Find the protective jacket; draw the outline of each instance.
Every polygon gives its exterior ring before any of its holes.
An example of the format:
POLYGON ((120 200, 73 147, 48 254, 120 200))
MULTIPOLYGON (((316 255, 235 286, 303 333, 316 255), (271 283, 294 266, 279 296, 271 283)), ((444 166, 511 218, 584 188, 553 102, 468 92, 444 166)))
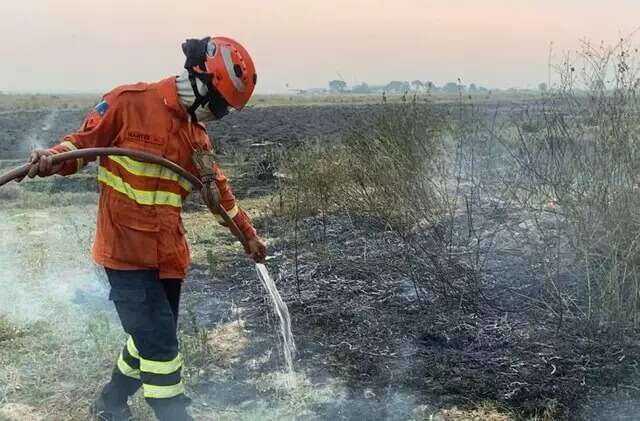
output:
MULTIPOLYGON (((180 214, 182 205, 192 188, 189 182, 159 165, 140 162, 127 157, 108 156, 99 158, 98 179, 101 185, 96 234, 93 249, 93 257, 95 262, 108 268, 121 270, 158 269, 161 278, 184 278, 189 264, 189 250, 180 214)), ((61 143, 51 149, 53 154, 81 148, 98 147, 118 147, 142 150, 159 155, 198 175, 198 171, 192 161, 192 152, 197 149, 212 150, 205 126, 190 120, 186 109, 177 96, 175 78, 171 77, 156 83, 141 83, 119 87, 108 93, 87 117, 79 131, 65 136, 61 143)), ((257 235, 249 217, 238 205, 222 171, 214 164, 215 182, 220 192, 221 203, 248 240, 257 235)), ((68 175, 77 171, 87 163, 79 160, 64 164, 58 174, 68 175)))

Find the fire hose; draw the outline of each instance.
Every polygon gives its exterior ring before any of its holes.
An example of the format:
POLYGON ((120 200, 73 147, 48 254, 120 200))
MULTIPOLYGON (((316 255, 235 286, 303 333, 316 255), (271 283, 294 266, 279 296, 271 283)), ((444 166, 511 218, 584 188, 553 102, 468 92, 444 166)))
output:
MULTIPOLYGON (((110 147, 108 148, 87 148, 56 154, 49 156, 52 166, 66 161, 80 159, 91 160, 97 157, 110 155, 115 156, 126 156, 144 162, 156 164, 166 168, 172 171, 187 180, 196 188, 200 189, 204 186, 200 179, 188 171, 173 162, 153 154, 137 150, 110 147)), ((248 249, 247 242, 242 232, 238 227, 222 205, 218 202, 214 203, 207 203, 207 206, 212 213, 220 215, 231 231, 241 243, 247 251, 248 249)), ((22 178, 26 176, 31 166, 30 164, 26 164, 12 170, 7 173, 0 176, 0 187, 13 180, 22 178)))

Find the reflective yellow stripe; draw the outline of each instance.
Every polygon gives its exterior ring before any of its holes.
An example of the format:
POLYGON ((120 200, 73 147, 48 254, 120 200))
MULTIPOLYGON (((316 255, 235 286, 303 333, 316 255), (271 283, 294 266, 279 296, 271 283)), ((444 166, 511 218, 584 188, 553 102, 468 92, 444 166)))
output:
POLYGON ((183 385, 182 381, 176 385, 166 386, 159 386, 153 385, 143 384, 144 394, 144 398, 166 399, 175 397, 185 393, 184 385, 183 385))
MULTIPOLYGON (((78 149, 72 142, 68 141, 64 141, 60 144, 68 148, 68 150, 73 151, 77 150, 78 149)), ((84 160, 83 158, 80 158, 76 159, 77 167, 78 172, 84 165, 84 160)))
POLYGON ((77 148, 72 142, 68 141, 63 141, 61 144, 66 147, 71 151, 73 151, 77 150, 77 148))
POLYGON ((169 361, 157 361, 147 360, 140 357, 140 368, 142 372, 163 375, 171 374, 175 372, 182 367, 182 357, 179 353, 173 360, 169 361))
POLYGON ((182 188, 188 192, 191 192, 192 188, 191 184, 185 179, 176 174, 172 171, 160 165, 156 164, 141 162, 125 156, 110 156, 107 157, 121 166, 128 172, 134 175, 144 177, 158 178, 177 182, 182 188))
POLYGON ((139 353, 131 336, 130 335, 127 341, 127 349, 130 355, 136 359, 140 359, 140 357, 139 353))
POLYGON ((98 180, 106 185, 127 196, 139 204, 144 205, 167 205, 180 208, 182 205, 182 197, 175 193, 163 191, 147 191, 135 189, 121 178, 107 170, 105 167, 100 166, 98 170, 98 180))
POLYGON ((141 378, 140 374, 140 370, 136 369, 133 368, 126 363, 123 358, 122 354, 120 354, 120 355, 117 362, 117 366, 120 372, 124 375, 138 380, 141 378))
MULTIPOLYGON (((239 212, 239 208, 237 204, 231 209, 227 211, 228 216, 233 219, 238 213, 239 212)), ((218 222, 222 224, 226 222, 225 221, 221 215, 216 214, 214 215, 217 221, 218 222)))
POLYGON ((238 214, 239 210, 237 203, 232 209, 228 210, 227 211, 227 215, 228 213, 229 217, 233 218, 238 214))

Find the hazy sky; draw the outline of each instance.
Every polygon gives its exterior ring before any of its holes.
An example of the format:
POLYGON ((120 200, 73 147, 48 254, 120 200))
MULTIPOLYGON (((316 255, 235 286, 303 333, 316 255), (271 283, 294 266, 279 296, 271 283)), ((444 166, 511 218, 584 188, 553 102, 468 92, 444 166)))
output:
POLYGON ((233 37, 245 44, 254 57, 259 72, 259 92, 282 92, 287 88, 322 87, 339 72, 350 85, 357 82, 381 83, 391 80, 431 80, 439 84, 462 77, 464 81, 492 87, 534 86, 547 79, 550 42, 558 58, 561 51, 575 49, 581 39, 612 42, 640 27, 640 0, 251 0, 233 1, 197 0, 0 0, 0 91, 78 92, 102 92, 122 83, 156 80, 179 72, 184 62, 180 45, 185 38, 218 34, 233 37))

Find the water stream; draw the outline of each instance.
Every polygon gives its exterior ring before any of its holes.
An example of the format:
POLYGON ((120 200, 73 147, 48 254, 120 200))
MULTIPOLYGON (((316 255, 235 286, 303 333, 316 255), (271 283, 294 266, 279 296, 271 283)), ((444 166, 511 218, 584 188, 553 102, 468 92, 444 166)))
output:
POLYGON ((264 264, 256 264, 256 268, 258 276, 265 289, 269 292, 274 311, 277 315, 280 321, 280 330, 283 342, 283 351, 285 360, 287 367, 287 380, 288 386, 293 386, 295 382, 295 373, 293 363, 293 359, 296 352, 296 347, 293 335, 291 329, 291 320, 287 305, 282 299, 273 279, 271 277, 264 264))

